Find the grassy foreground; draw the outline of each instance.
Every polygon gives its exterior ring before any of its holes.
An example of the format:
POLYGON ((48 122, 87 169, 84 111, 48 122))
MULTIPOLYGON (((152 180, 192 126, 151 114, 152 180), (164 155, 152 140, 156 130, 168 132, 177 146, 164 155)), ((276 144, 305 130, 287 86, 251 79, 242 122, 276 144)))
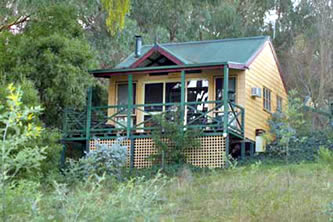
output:
POLYGON ((185 170, 177 179, 175 183, 169 186, 166 191, 167 206, 163 206, 164 213, 161 219, 167 221, 281 221, 326 221, 333 220, 333 171, 330 167, 317 164, 302 164, 299 165, 267 167, 256 165, 246 168, 239 168, 231 170, 213 172, 208 175, 193 175, 185 170))
POLYGON ((333 221, 333 169, 331 164, 318 164, 314 163, 285 166, 268 166, 257 164, 225 170, 210 170, 194 173, 187 168, 183 168, 178 172, 177 176, 169 177, 159 174, 150 179, 139 177, 121 182, 105 178, 101 178, 67 184, 54 183, 53 187, 45 188, 27 184, 21 185, 8 194, 4 217, 9 221, 312 221, 333 221))

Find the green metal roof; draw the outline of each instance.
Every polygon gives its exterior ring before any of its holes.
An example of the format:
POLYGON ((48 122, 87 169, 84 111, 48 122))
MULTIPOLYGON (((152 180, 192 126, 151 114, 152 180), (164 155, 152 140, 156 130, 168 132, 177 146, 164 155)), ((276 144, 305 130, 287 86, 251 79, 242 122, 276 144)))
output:
MULTIPOLYGON (((172 43, 158 44, 159 48, 160 47, 184 63, 184 65, 198 64, 231 62, 233 63, 247 65, 261 48, 265 42, 270 40, 269 36, 257 36, 255 37, 239 38, 218 40, 198 41, 178 43, 172 43)), ((134 63, 145 55, 149 51, 155 46, 153 45, 144 45, 141 50, 141 56, 137 58, 135 57, 134 52, 114 68, 128 68, 134 63)))

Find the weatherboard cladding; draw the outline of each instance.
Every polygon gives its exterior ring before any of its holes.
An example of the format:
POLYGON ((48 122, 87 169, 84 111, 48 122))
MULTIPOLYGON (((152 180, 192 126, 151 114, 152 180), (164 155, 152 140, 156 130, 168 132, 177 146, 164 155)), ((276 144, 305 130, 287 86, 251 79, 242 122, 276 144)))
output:
POLYGON ((153 45, 146 45, 142 47, 142 53, 140 57, 136 58, 134 52, 114 68, 128 68, 141 58, 154 47, 158 48, 159 47, 173 56, 184 63, 186 65, 197 64, 230 62, 247 65, 251 59, 261 48, 269 38, 268 36, 258 36, 256 37, 240 38, 216 40, 200 41, 177 43, 169 43, 153 45))

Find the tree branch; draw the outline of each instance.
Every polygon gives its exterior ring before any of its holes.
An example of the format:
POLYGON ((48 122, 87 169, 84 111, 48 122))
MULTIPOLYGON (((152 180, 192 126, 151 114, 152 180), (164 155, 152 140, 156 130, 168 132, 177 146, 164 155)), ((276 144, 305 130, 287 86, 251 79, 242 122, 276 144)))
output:
POLYGON ((21 24, 29 20, 30 16, 31 15, 28 15, 26 16, 21 17, 23 16, 18 17, 15 21, 14 21, 8 24, 1 25, 0 28, 0 32, 2 32, 2 31, 10 29, 12 26, 16 25, 21 24))

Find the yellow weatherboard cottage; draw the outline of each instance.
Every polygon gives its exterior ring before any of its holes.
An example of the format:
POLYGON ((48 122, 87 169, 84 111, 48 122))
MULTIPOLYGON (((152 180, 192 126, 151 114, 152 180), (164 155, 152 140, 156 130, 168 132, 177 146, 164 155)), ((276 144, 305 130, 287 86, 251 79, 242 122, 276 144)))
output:
POLYGON ((94 149, 93 136, 98 138, 105 143, 112 143, 119 134, 126 135, 128 139, 124 142, 128 145, 129 163, 132 167, 147 167, 153 164, 146 158, 155 152, 155 148, 151 135, 152 126, 151 121, 153 115, 179 110, 182 118, 184 129, 197 128, 202 129, 201 148, 187 152, 187 161, 195 166, 222 167, 225 163, 225 157, 229 155, 244 157, 263 150, 261 134, 268 130, 267 120, 273 112, 280 111, 287 101, 287 95, 276 55, 269 37, 263 36, 243 38, 148 45, 142 46, 142 40, 140 36, 136 36, 136 48, 134 53, 129 56, 113 69, 96 70, 90 71, 96 78, 109 78, 108 101, 108 106, 91 107, 92 100, 91 89, 88 95, 88 101, 86 113, 81 118, 87 119, 80 130, 74 120, 70 120, 74 113, 67 112, 67 129, 64 141, 81 141, 86 143, 87 149, 94 149))

